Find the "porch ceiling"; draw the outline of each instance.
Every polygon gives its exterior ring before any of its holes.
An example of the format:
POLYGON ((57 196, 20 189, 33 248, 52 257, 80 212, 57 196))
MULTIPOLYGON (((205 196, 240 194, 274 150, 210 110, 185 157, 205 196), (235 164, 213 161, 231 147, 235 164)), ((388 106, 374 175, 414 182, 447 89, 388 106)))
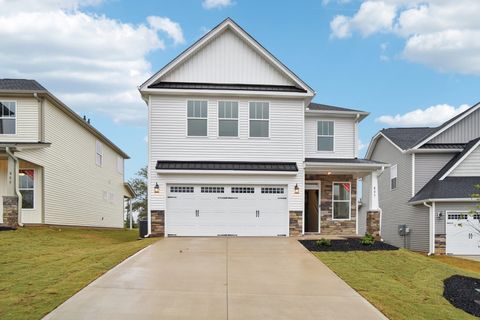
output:
POLYGON ((352 174, 359 177, 363 177, 368 175, 375 171, 384 169, 390 165, 380 162, 363 159, 354 158, 352 159, 320 158, 305 158, 305 174, 325 174, 329 175, 340 174, 352 174))

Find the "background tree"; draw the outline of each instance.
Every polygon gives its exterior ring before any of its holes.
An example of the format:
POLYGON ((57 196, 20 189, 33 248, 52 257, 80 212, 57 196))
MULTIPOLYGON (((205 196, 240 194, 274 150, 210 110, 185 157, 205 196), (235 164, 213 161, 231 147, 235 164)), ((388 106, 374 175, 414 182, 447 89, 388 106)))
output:
POLYGON ((138 219, 142 220, 147 218, 147 165, 138 171, 135 176, 128 180, 129 183, 132 187, 136 194, 136 197, 132 199, 132 211, 138 213, 138 219))

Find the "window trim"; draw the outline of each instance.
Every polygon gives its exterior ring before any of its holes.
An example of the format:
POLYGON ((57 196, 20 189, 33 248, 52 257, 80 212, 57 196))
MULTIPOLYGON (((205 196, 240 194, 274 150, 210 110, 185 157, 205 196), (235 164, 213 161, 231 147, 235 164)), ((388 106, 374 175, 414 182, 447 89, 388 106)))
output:
MULTIPOLYGON (((0 99, 0 102, 11 102, 15 103, 15 117, 11 117, 5 118, 6 119, 14 119, 15 121, 15 133, 11 134, 0 133, 0 136, 17 136, 18 131, 18 127, 17 123, 18 123, 17 119, 18 111, 18 101, 16 100, 0 99)), ((0 118, 0 119, 4 119, 1 115, 0 118)))
MULTIPOLYGON (((223 139, 232 139, 239 138, 240 136, 240 101, 236 100, 217 100, 217 137, 223 139), (236 102, 237 104, 237 118, 220 118, 219 112, 220 102, 236 102), (222 120, 236 120, 237 122, 237 135, 235 136, 221 136, 220 133, 220 121, 222 120)), ((207 124, 207 132, 208 130, 208 122, 207 124)))
POLYGON ((351 220, 352 216, 351 214, 352 212, 352 203, 351 205, 352 197, 352 183, 349 181, 333 181, 332 184, 332 220, 337 221, 346 221, 351 220), (349 207, 349 217, 347 218, 335 218, 334 213, 335 208, 334 203, 337 202, 347 202, 347 200, 334 200, 334 188, 335 184, 344 184, 346 183, 350 185, 349 200, 348 199, 349 207))
POLYGON ((316 134, 316 152, 323 153, 335 153, 336 146, 335 141, 335 133, 336 125, 335 120, 327 120, 317 119, 316 122, 315 130, 316 134), (318 130, 319 122, 332 122, 333 124, 333 135, 320 135, 318 134, 318 130), (333 139, 333 149, 331 150, 319 150, 318 145, 319 137, 332 137, 333 139))
MULTIPOLYGON (((33 185, 33 189, 30 189, 20 188, 20 181, 19 184, 19 191, 24 190, 33 190, 33 208, 24 208, 22 204, 22 210, 36 210, 36 181, 37 173, 35 169, 36 168, 26 167, 24 168, 19 168, 19 173, 23 170, 32 170, 34 173, 33 185)), ((22 196, 22 202, 23 200, 23 194, 22 196)))
POLYGON ((395 164, 390 167, 390 172, 389 183, 390 191, 393 191, 398 189, 398 164, 395 164), (392 179, 392 172, 393 168, 395 168, 395 172, 396 174, 394 178, 393 177, 392 179), (393 179, 394 179, 395 179, 395 188, 392 188, 392 183, 393 179))
POLYGON ((250 100, 252 101, 247 101, 248 123, 248 139, 261 139, 259 140, 271 139, 271 107, 271 103, 270 101, 262 100, 250 100), (250 103, 268 103, 269 118, 268 119, 251 119, 250 116, 250 103), (250 122, 251 120, 256 121, 268 121, 268 136, 266 137, 252 137, 250 134, 250 122))
POLYGON ((186 99, 185 106, 185 125, 186 123, 185 130, 185 137, 190 138, 198 138, 202 139, 210 137, 209 136, 209 128, 210 128, 208 115, 209 117, 209 100, 197 99, 186 99), (206 120, 207 122, 207 134, 204 136, 193 136, 188 134, 188 120, 191 119, 199 119, 206 120), (207 104, 207 117, 205 118, 201 118, 197 117, 191 118, 188 115, 188 102, 191 101, 197 101, 206 102, 207 104))
POLYGON ((100 140, 96 139, 95 142, 95 162, 96 166, 101 167, 103 167, 104 159, 103 144, 100 140), (101 153, 98 153, 97 150, 97 145, 100 145, 101 147, 101 153), (100 164, 97 163, 97 155, 100 155, 100 164))

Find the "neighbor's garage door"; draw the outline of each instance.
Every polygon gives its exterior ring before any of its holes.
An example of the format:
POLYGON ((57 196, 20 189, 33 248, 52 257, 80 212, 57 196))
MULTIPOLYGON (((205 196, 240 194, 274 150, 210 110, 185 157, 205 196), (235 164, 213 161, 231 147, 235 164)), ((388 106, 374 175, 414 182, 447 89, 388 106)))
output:
POLYGON ((225 185, 197 185, 193 186, 181 185, 168 185, 167 205, 165 222, 167 235, 186 236, 209 236, 226 235, 249 236, 275 236, 288 234, 288 213, 287 190, 286 186, 247 186, 225 185))
POLYGON ((480 214, 471 215, 464 212, 455 213, 453 212, 448 212, 447 216, 446 235, 446 254, 469 255, 480 255, 480 214))

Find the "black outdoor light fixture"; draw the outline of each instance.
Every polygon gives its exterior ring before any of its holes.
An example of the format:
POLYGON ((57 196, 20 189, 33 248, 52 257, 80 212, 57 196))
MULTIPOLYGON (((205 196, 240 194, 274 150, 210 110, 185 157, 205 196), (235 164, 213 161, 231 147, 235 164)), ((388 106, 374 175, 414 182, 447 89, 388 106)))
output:
POLYGON ((160 188, 157 182, 154 187, 154 193, 158 194, 159 192, 160 194, 160 188))
POLYGON ((299 187, 297 183, 294 188, 294 192, 295 194, 299 194, 299 187))

